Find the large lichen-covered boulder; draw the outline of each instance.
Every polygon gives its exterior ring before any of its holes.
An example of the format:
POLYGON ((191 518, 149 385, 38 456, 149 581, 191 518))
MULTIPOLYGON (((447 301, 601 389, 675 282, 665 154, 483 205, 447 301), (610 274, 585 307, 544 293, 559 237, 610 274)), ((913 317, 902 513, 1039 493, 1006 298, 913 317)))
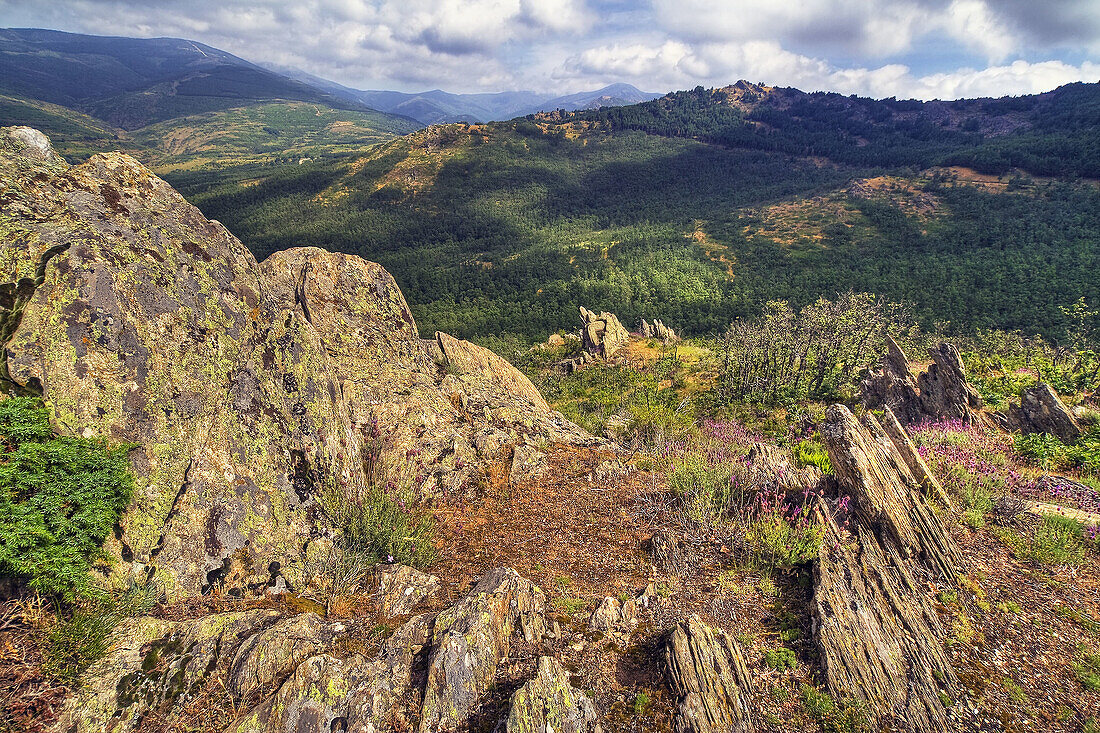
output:
POLYGON ((487 375, 497 388, 523 398, 535 406, 548 411, 549 407, 538 391, 526 376, 515 367, 492 351, 441 332, 437 332, 436 336, 446 367, 453 373, 459 375, 473 374, 487 375))
POLYGON ((678 733, 737 733, 755 731, 757 727, 751 703, 752 682, 739 645, 724 630, 710 628, 695 615, 675 627, 669 635, 665 647, 665 663, 670 684, 679 701, 675 716, 675 728, 678 733))
POLYGON ((356 257, 308 247, 279 252, 260 265, 240 242, 131 157, 116 153, 98 155, 71 167, 51 151, 43 135, 27 128, 0 129, 0 318, 0 390, 42 395, 58 432, 134 443, 135 498, 106 549, 117 558, 116 573, 155 577, 173 599, 212 590, 261 593, 290 582, 304 555, 331 532, 319 503, 320 496, 353 496, 383 479, 413 484, 424 497, 462 488, 510 444, 592 440, 529 390, 501 389, 504 360, 473 360, 462 373, 460 405, 442 385, 447 377, 423 342, 400 290, 385 269, 356 257))
POLYGON ((89 669, 76 693, 67 700, 54 730, 69 733, 98 733, 105 730, 122 732, 136 729, 153 709, 166 716, 183 705, 225 656, 231 656, 245 640, 276 620, 279 614, 271 609, 209 615, 190 622, 175 623, 149 618, 140 618, 126 623, 114 634, 118 642, 105 658, 89 669))
POLYGON ((1042 383, 1020 391, 1020 404, 1010 406, 1007 413, 1007 422, 1010 429, 1025 433, 1047 433, 1055 436, 1065 443, 1072 443, 1081 436, 1082 431, 1077 421, 1050 385, 1042 383))
POLYGON ((552 657, 543 656, 538 659, 536 676, 513 694, 505 727, 506 733, 596 733, 601 728, 596 722, 596 713, 592 702, 583 694, 572 687, 568 674, 559 661, 552 657))

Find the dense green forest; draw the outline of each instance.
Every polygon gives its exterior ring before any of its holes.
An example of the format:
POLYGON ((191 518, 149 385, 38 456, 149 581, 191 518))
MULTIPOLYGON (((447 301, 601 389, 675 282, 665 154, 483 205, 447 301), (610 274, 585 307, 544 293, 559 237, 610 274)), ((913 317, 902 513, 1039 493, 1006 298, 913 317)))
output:
MULTIPOLYGON (((1017 173, 995 190, 914 168, 925 148, 916 145, 893 166, 828 162, 786 152, 628 130, 579 129, 580 114, 555 122, 522 120, 475 127, 456 125, 422 131, 359 155, 289 167, 250 165, 216 171, 179 171, 168 179, 209 215, 224 222, 261 257, 287 246, 312 245, 355 253, 384 264, 397 277, 423 330, 442 329, 465 337, 510 334, 533 340, 574 324, 578 305, 614 310, 629 325, 657 316, 688 334, 722 332, 733 318, 758 313, 767 301, 781 299, 798 306, 851 289, 906 302, 925 325, 947 322, 957 328, 998 327, 1061 338, 1065 323, 1059 307, 1082 297, 1100 303, 1100 192, 1090 183, 1035 181, 1017 173), (849 182, 888 173, 910 188, 909 194, 887 190, 859 196, 847 194, 849 182), (777 238, 770 229, 786 216, 788 228, 818 231, 818 237, 777 238), (914 213, 906 196, 931 200, 931 213, 914 213)), ((647 104, 606 112, 625 116, 647 104)))

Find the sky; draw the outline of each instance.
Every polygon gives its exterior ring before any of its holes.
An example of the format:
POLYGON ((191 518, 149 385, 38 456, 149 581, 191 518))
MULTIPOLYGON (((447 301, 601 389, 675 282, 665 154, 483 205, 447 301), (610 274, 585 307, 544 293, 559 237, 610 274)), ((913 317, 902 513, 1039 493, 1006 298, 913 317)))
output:
POLYGON ((523 89, 556 94, 593 89, 623 81, 652 92, 727 85, 740 79, 813 91, 823 90, 877 97, 934 99, 1038 93, 1072 81, 1100 82, 1100 0, 216 0, 0 0, 0 20, 6 27, 38 27, 103 35, 184 37, 222 49, 251 61, 294 67, 354 88, 417 91, 439 88, 454 92, 488 92, 523 89))

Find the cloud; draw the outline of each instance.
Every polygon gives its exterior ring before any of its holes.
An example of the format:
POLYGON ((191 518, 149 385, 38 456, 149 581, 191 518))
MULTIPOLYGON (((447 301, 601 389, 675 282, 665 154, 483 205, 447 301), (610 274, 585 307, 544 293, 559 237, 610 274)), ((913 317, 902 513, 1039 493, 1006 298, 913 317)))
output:
POLYGON ((999 95, 1041 91, 1071 80, 1097 80, 1096 58, 1100 51, 1100 3, 1077 0, 835 0, 531 0, 220 0, 215 3, 187 0, 0 0, 0 15, 9 24, 113 35, 178 36, 200 41, 254 61, 291 66, 355 87, 413 90, 440 87, 455 91, 493 91, 522 88, 551 92, 577 91, 623 80, 650 91, 727 84, 741 78, 773 84, 882 96, 953 97, 977 94, 999 95))

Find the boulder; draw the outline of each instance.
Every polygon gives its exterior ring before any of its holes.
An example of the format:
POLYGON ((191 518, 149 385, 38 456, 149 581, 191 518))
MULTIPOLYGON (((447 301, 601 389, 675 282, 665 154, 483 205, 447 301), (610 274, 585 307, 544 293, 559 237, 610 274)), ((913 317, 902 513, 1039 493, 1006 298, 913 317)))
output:
POLYGON ((136 496, 107 545, 116 575, 153 576, 173 600, 213 590, 255 594, 295 585, 303 554, 330 529, 317 501, 333 488, 352 499, 381 478, 411 483, 426 497, 468 485, 493 458, 473 447, 477 444, 587 442, 593 439, 549 408, 527 378, 497 355, 441 333, 427 349, 400 289, 383 267, 356 257, 307 247, 280 251, 259 264, 240 242, 131 157, 119 153, 97 154, 81 165, 69 166, 47 147, 44 136, 24 128, 0 128, 0 179, 5 197, 0 216, 0 259, 10 264, 9 283, 0 283, 0 321, 0 390, 42 396, 56 432, 139 444, 130 457, 136 496))
POLYGON ((509 481, 512 486, 534 479, 541 474, 546 464, 546 454, 533 446, 525 445, 520 445, 515 447, 509 472, 509 481))
POLYGON ((606 359, 629 341, 629 333, 614 314, 603 312, 598 315, 582 306, 580 310, 582 329, 581 333, 583 348, 588 352, 606 359))
POLYGON ((664 648, 666 669, 670 685, 678 700, 674 722, 676 733, 719 733, 755 731, 757 726, 751 703, 752 682, 739 645, 724 631, 710 628, 695 615, 675 627, 669 635, 664 648))
POLYGON ((536 676, 518 689, 512 697, 505 727, 506 733, 598 733, 600 727, 596 722, 596 713, 592 702, 583 694, 573 688, 567 673, 560 663, 552 657, 543 656, 538 659, 536 676))
POLYGON ((588 626, 589 631, 595 631, 610 637, 615 636, 628 636, 638 624, 637 615, 637 604, 632 598, 622 602, 612 596, 606 596, 591 615, 588 626))
POLYGON ((1083 432, 1074 416, 1048 384, 1041 383, 1035 386, 1020 391, 1020 405, 1010 406, 1007 412, 1007 421, 1010 429, 1024 433, 1048 433, 1067 444, 1076 441, 1083 432))
POLYGON ((813 599, 814 637, 825 673, 826 688, 837 699, 851 698, 864 704, 873 728, 929 733, 949 728, 943 697, 953 700, 959 691, 958 679, 942 646, 943 630, 931 602, 931 590, 925 578, 938 577, 942 583, 952 584, 963 568, 961 552, 937 515, 921 494, 921 482, 913 475, 903 455, 906 442, 883 429, 869 412, 858 422, 844 405, 829 406, 822 432, 841 493, 847 495, 852 510, 843 529, 822 504, 815 513, 826 528, 820 556, 815 564, 813 599))
POLYGON ((289 672, 300 662, 330 646, 339 627, 327 622, 315 613, 305 613, 284 619, 265 629, 250 636, 238 649, 230 665, 229 674, 229 691, 238 698, 246 698, 255 691, 265 689, 289 672))
POLYGON ((982 407, 982 400, 975 390, 968 384, 961 356, 956 347, 947 343, 941 343, 938 347, 931 349, 929 353, 934 362, 917 379, 917 385, 920 392, 921 406, 924 414, 934 419, 958 419, 967 423, 974 422, 977 418, 976 411, 982 407))
POLYGON ((481 698, 493 684, 497 666, 509 651, 513 634, 518 632, 527 642, 539 641, 544 630, 545 597, 541 590, 522 578, 513 569, 498 569, 485 575, 465 599, 452 608, 440 613, 435 621, 419 730, 423 733, 457 729, 467 722, 481 698))
POLYGON ((673 329, 669 328, 658 319, 654 319, 652 324, 642 318, 639 327, 639 332, 643 338, 650 339, 658 339, 667 345, 676 342, 679 338, 673 329))
POLYGON ((376 573, 378 584, 376 592, 380 612, 387 617, 407 616, 417 604, 438 592, 440 585, 439 579, 435 576, 421 572, 411 567, 402 565, 380 566, 376 573))

